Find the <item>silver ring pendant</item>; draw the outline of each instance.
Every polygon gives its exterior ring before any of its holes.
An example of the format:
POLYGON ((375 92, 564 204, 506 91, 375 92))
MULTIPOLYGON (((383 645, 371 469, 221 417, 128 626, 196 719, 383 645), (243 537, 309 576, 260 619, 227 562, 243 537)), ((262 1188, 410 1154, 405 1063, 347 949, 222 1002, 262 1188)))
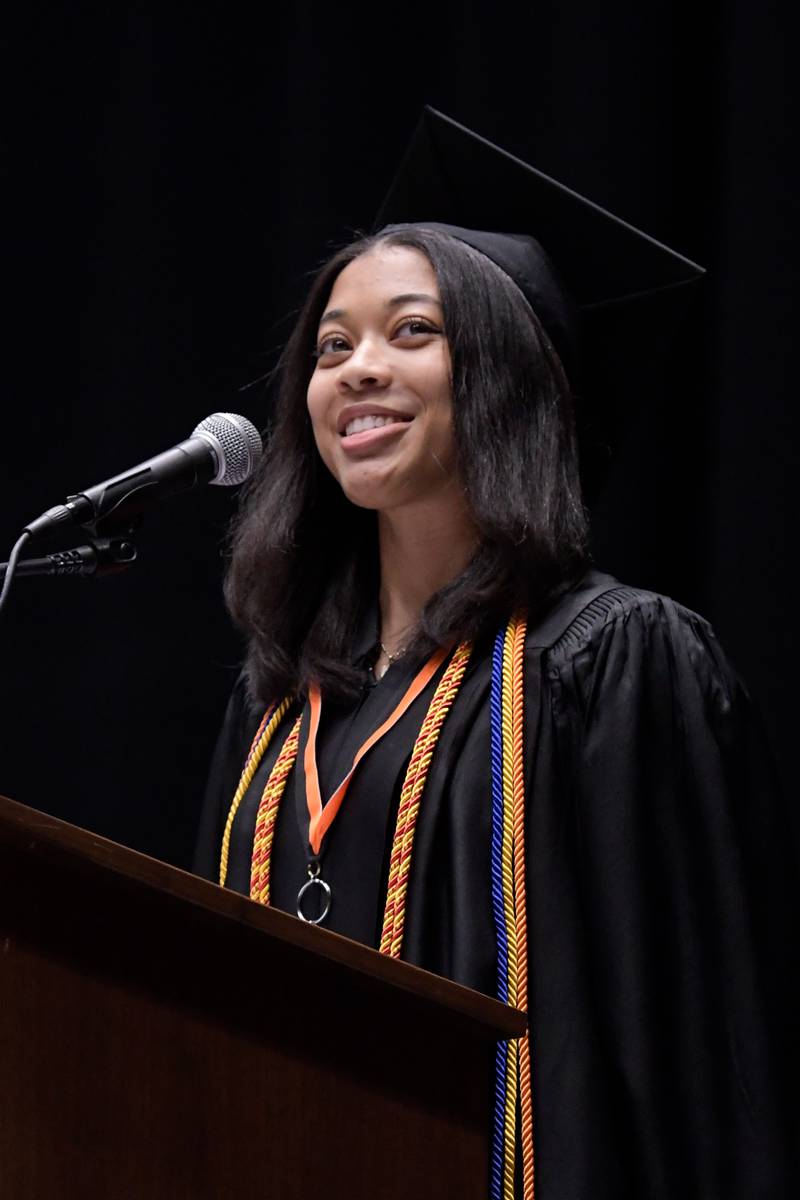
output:
POLYGON ((331 890, 328 884, 320 877, 315 875, 308 879, 298 892, 297 901, 297 914, 300 919, 311 924, 319 924, 323 922, 329 913, 331 904, 331 890), (320 915, 316 917, 306 916, 302 909, 302 901, 304 896, 313 885, 321 888, 324 893, 324 907, 320 915))

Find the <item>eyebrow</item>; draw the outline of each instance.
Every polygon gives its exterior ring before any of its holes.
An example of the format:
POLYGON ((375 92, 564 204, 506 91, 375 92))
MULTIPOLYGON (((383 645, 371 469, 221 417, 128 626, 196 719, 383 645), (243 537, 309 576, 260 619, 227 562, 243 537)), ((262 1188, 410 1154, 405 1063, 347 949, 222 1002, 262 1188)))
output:
MULTIPOLYGON (((424 302, 434 304, 442 308, 440 300, 430 294, 411 292, 398 295, 386 301, 385 307, 390 310, 406 303, 417 302, 424 302)), ((324 323, 341 319, 347 315, 347 310, 341 309, 331 309, 324 313, 319 322, 320 327, 324 323)))

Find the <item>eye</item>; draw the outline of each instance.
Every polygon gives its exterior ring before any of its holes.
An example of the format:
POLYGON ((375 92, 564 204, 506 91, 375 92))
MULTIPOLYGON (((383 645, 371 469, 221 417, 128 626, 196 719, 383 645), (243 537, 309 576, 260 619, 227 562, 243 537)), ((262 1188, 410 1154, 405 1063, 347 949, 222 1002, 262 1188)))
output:
POLYGON ((395 329, 393 337, 404 337, 426 335, 436 335, 442 332, 433 322, 426 318, 414 317, 405 317, 395 329))
POLYGON ((343 335, 335 333, 331 333, 320 339, 313 353, 313 357, 317 359, 344 352, 349 351, 351 348, 349 343, 343 335))

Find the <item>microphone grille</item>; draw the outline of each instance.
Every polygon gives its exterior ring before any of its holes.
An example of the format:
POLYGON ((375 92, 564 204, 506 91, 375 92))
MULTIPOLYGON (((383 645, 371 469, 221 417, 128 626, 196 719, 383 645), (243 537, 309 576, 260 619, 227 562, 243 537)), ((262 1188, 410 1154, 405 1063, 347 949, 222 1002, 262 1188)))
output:
POLYGON ((197 425, 192 434, 203 438, 210 444, 217 458, 218 464, 217 476, 210 482, 222 486, 233 486, 241 483, 251 475, 262 453, 262 443, 258 431, 250 421, 239 414, 229 413, 213 413, 197 425))

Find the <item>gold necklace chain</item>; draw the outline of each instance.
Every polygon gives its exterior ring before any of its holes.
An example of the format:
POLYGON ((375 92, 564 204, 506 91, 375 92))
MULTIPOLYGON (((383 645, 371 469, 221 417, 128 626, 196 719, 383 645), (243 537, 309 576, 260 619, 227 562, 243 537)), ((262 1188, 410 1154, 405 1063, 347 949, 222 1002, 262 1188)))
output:
POLYGON ((379 645, 382 652, 384 654, 390 665, 402 658, 406 652, 407 647, 404 646, 393 654, 386 647, 382 641, 379 641, 379 645))

